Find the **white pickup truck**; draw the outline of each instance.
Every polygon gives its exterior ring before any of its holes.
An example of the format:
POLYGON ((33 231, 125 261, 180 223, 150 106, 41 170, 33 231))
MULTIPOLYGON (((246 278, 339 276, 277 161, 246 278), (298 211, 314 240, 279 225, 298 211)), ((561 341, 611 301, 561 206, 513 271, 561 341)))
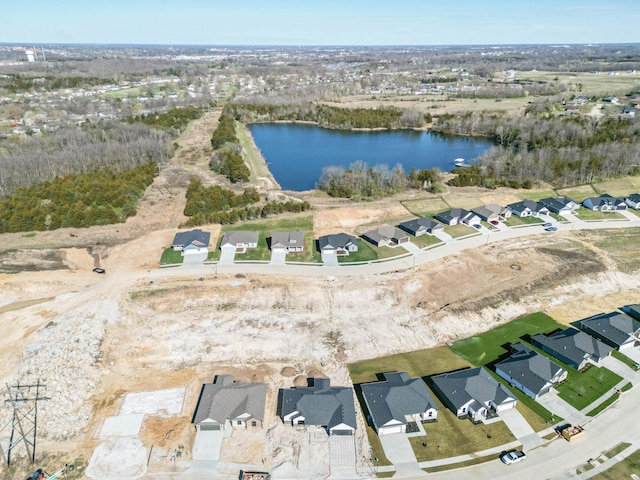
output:
POLYGON ((503 454, 500 458, 503 463, 507 465, 521 461, 525 459, 526 458, 526 454, 522 451, 514 451, 503 454))

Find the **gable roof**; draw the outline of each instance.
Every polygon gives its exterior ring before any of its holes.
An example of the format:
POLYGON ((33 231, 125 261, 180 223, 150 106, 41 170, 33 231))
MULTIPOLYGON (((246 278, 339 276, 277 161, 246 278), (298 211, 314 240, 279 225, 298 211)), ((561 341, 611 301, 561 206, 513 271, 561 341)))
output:
POLYGON ((640 202, 640 194, 636 193, 634 193, 627 196, 627 200, 632 201, 630 202, 636 203, 640 202))
POLYGON ((622 199, 615 197, 605 193, 597 197, 592 197, 586 198, 583 202, 583 204, 591 203, 592 205, 600 207, 604 205, 619 205, 625 203, 622 199))
POLYGON ((357 245, 357 240, 354 236, 343 233, 336 234, 332 234, 319 237, 318 242, 320 250, 327 248, 345 248, 351 245, 357 245))
POLYGON ((587 356, 593 356, 596 361, 609 355, 613 348, 584 332, 571 328, 561 331, 547 336, 541 334, 537 334, 532 337, 532 341, 536 342, 550 350, 570 360, 576 365, 580 365, 587 356))
POLYGON ((558 213, 559 211, 564 209, 568 207, 571 208, 575 208, 579 204, 568 197, 561 197, 553 198, 549 197, 549 198, 540 199, 538 203, 544 206, 551 211, 558 213))
POLYGON ((175 235, 172 245, 172 247, 179 247, 184 248, 190 245, 194 245, 200 247, 208 247, 210 239, 210 232, 204 232, 199 229, 195 229, 188 232, 180 232, 175 235))
POLYGON ((407 231, 413 233, 419 231, 420 229, 424 229, 428 231, 436 229, 444 229, 443 225, 429 218, 422 217, 414 219, 402 223, 398 226, 407 231))
POLYGON ((257 244, 258 240, 258 232, 244 231, 229 231, 224 234, 221 241, 221 246, 229 244, 235 246, 239 244, 257 244))
POLYGON ((640 304, 632 304, 622 307, 621 309, 623 312, 629 315, 637 320, 640 320, 640 304))
POLYGON ((548 210, 547 207, 535 201, 531 200, 524 200, 519 202, 518 202, 507 205, 508 208, 514 211, 523 212, 526 208, 534 212, 540 212, 544 210, 548 210))
POLYGON ((297 247, 304 246, 304 231, 300 230, 285 232, 272 232, 271 241, 271 247, 277 246, 290 247, 297 247))
POLYGON ((353 398, 353 389, 349 387, 330 386, 330 379, 322 378, 309 378, 309 387, 294 387, 282 390, 281 416, 283 418, 292 413, 299 412, 305 419, 305 424, 312 425, 325 426, 329 429, 342 424, 356 429, 355 408, 353 398))
POLYGON ((482 367, 478 367, 434 376, 431 379, 435 385, 456 409, 458 409, 472 401, 485 405, 490 402, 494 402, 497 406, 506 400, 515 398, 506 387, 496 380, 482 367))
POLYGON ((495 365, 496 369, 500 369, 529 390, 537 394, 550 382, 559 371, 564 369, 544 356, 526 346, 520 342, 511 345, 512 353, 510 357, 500 362, 495 365))
POLYGON ((387 241, 396 239, 397 240, 405 238, 409 238, 407 234, 401 230, 395 227, 391 226, 383 226, 376 229, 366 232, 363 236, 368 238, 377 243, 382 240, 387 241))
POLYGON ((486 220, 494 217, 499 216, 504 212, 505 208, 497 204, 488 204, 477 207, 471 209, 471 212, 486 220))
POLYGON ((468 215, 470 211, 460 208, 455 208, 441 212, 436 215, 436 218, 440 219, 446 223, 448 223, 454 219, 461 219, 468 215))
POLYGON ((199 401, 192 423, 197 424, 209 419, 220 424, 224 424, 226 420, 230 420, 249 413, 250 417, 263 421, 266 398, 267 385, 263 383, 255 383, 235 382, 233 375, 219 375, 214 378, 214 383, 204 384, 199 401))
POLYGON ((620 346, 627 342, 631 336, 637 335, 640 330, 640 322, 630 316, 623 313, 616 312, 612 312, 607 314, 603 313, 576 322, 583 328, 593 331, 610 344, 620 346))
POLYGON ((405 416, 423 413, 432 408, 437 409, 436 403, 429 393, 425 384, 421 378, 410 378, 406 372, 393 372, 384 374, 385 380, 376 382, 361 384, 362 394, 374 424, 377 430, 393 420, 406 424, 405 416))

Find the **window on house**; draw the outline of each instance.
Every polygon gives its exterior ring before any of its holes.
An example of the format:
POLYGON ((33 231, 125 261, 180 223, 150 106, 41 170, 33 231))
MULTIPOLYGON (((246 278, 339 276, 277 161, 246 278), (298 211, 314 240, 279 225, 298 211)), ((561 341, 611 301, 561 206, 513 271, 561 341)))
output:
POLYGON ((257 422, 256 421, 252 421, 252 427, 256 427, 257 426, 257 422))
POLYGON ((237 421, 237 425, 242 425, 242 421, 237 421))

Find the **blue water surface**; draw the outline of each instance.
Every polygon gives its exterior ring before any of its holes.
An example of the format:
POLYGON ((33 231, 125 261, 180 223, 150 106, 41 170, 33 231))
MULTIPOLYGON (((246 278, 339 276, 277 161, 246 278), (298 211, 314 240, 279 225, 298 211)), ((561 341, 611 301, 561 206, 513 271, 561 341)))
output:
POLYGON ((400 163, 407 173, 414 167, 421 169, 437 168, 443 171, 451 171, 454 159, 463 158, 470 164, 494 144, 488 139, 438 135, 430 132, 406 130, 356 132, 325 129, 311 125, 299 124, 250 124, 249 128, 256 144, 264 156, 275 179, 284 190, 303 191, 315 188, 325 166, 341 166, 347 169, 350 164, 358 160, 362 160, 372 167, 386 163, 391 169, 400 163))

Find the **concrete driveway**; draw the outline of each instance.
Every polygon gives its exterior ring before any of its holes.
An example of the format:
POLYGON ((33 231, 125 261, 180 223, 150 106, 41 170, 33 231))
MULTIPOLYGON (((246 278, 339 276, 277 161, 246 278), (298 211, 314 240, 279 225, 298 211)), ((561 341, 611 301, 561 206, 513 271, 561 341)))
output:
POLYGON ((235 248, 231 247, 233 248, 222 248, 221 250, 221 254, 219 263, 222 264, 233 264, 235 256, 235 248))
POLYGON ((201 252, 203 253, 190 254, 184 255, 183 260, 183 265, 192 265, 201 264, 207 259, 208 253, 206 252, 201 252))
POLYGON ((325 266, 334 267, 339 265, 338 260, 338 255, 334 254, 329 254, 321 253, 322 261, 325 266))
POLYGON ((446 243, 450 242, 454 240, 452 236, 449 234, 443 231, 435 231, 432 235, 439 239, 443 242, 446 243))
POLYGON ((620 352, 621 353, 634 361, 638 364, 640 364, 640 347, 634 347, 626 349, 625 349, 620 352))
POLYGON ((270 263, 272 265, 285 265, 286 257, 286 252, 284 251, 272 251, 272 253, 270 263))
POLYGON ((393 465, 396 471, 395 477, 409 477, 417 475, 424 475, 418 464, 414 453, 408 438, 404 432, 379 436, 379 438, 385 453, 388 459, 393 465))
POLYGON ((548 394, 539 397, 538 402, 540 404, 555 415, 563 418, 566 423, 579 424, 583 424, 588 418, 579 411, 559 397, 556 390, 552 389, 548 394))
POLYGON ((407 251, 414 254, 420 253, 420 248, 416 245, 411 242, 406 242, 399 245, 407 251))
POLYGON ((192 455, 193 460, 206 461, 218 461, 220 450, 224 436, 224 431, 198 431, 194 441, 192 455))
POLYGON ((522 415, 516 408, 513 408, 500 412, 499 416, 512 433, 515 438, 521 443, 524 450, 528 450, 543 444, 544 440, 537 434, 522 415))

